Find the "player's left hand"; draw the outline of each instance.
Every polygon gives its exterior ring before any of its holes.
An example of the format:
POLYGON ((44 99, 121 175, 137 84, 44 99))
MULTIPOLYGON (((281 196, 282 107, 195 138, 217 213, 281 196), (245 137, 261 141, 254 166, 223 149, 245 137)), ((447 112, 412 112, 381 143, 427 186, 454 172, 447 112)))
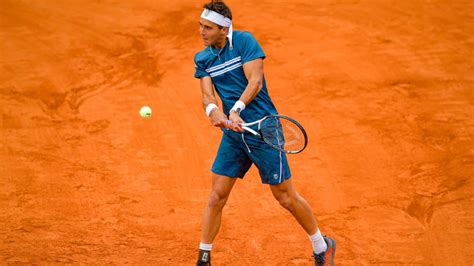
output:
POLYGON ((234 131, 239 132, 244 132, 244 131, 241 126, 241 125, 245 123, 242 119, 237 112, 235 112, 231 111, 229 116, 229 120, 232 121, 232 124, 230 128, 231 129, 234 131))

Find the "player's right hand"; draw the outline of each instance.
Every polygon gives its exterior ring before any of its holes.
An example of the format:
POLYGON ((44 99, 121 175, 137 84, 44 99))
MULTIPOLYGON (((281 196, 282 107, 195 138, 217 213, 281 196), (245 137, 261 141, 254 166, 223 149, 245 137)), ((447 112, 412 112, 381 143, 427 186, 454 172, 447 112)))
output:
POLYGON ((244 131, 241 126, 242 125, 245 123, 242 119, 237 112, 230 111, 229 119, 232 123, 231 127, 229 128, 235 131, 240 133, 244 131))
POLYGON ((216 127, 225 128, 229 128, 233 125, 229 125, 227 116, 219 109, 217 108, 211 112, 210 117, 211 124, 216 127))

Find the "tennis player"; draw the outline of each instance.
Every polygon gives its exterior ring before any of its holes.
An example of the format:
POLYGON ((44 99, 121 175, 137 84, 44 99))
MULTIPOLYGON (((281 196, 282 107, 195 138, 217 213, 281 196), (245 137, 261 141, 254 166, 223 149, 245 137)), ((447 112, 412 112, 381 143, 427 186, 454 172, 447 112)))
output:
POLYGON ((312 245, 315 265, 333 265, 335 249, 335 240, 327 236, 321 234, 311 208, 304 198, 298 194, 293 186, 289 166, 285 154, 272 148, 253 134, 244 133, 239 125, 245 121, 255 121, 267 115, 278 113, 268 93, 263 71, 263 61, 265 55, 260 45, 250 32, 232 30, 232 12, 223 1, 213 1, 206 4, 200 18, 200 32, 205 48, 195 55, 195 77, 200 79, 203 107, 213 126, 222 128, 223 133, 220 145, 212 167, 212 187, 207 204, 203 214, 201 229, 201 240, 197 265, 210 265, 213 242, 219 230, 221 223, 222 211, 237 178, 243 178, 253 163, 257 167, 263 184, 268 184, 273 195, 283 207, 291 213, 307 233, 312 245), (222 111, 217 105, 214 88, 222 101, 223 105, 222 111))

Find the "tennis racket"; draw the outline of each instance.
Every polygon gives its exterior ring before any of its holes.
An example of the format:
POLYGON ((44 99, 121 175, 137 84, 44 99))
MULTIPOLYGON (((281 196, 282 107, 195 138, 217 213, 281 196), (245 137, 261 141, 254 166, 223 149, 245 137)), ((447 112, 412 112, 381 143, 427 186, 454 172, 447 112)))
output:
POLYGON ((308 140, 307 135, 302 125, 292 118, 279 114, 277 115, 270 115, 253 122, 241 124, 241 128, 250 133, 261 138, 265 142, 273 148, 288 154, 294 154, 302 152, 306 148, 308 140), (251 128, 249 127, 257 125, 256 129, 251 128))

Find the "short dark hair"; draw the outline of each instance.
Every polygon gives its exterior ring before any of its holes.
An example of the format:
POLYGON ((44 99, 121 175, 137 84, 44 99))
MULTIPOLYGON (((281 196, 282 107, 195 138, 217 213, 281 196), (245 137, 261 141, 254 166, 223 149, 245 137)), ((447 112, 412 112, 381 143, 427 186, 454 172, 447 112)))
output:
MULTIPOLYGON (((211 2, 207 3, 203 6, 203 8, 211 10, 220 14, 232 20, 232 14, 230 9, 223 1, 213 0, 211 2)), ((220 29, 221 28, 223 27, 218 25, 220 29)))

